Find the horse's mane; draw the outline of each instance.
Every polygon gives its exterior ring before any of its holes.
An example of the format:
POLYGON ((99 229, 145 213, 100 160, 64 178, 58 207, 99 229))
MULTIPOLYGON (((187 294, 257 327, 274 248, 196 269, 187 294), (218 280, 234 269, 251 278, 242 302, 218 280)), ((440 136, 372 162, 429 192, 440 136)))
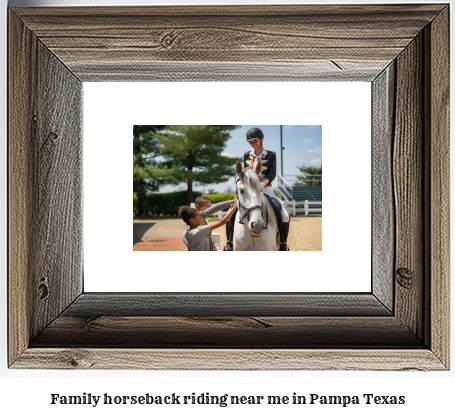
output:
POLYGON ((243 181, 245 184, 245 178, 247 179, 251 188, 260 196, 262 195, 262 187, 258 176, 254 170, 250 168, 245 168, 241 174, 240 175, 239 179, 243 181))

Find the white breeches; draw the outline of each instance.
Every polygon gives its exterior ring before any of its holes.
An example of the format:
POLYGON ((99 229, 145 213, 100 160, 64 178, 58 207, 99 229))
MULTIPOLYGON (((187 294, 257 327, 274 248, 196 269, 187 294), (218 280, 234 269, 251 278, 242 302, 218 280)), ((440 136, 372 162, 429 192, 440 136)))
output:
POLYGON ((282 222, 289 222, 290 217, 283 203, 275 194, 272 189, 272 186, 267 186, 263 189, 263 193, 274 199, 277 199, 280 203, 282 208, 281 209, 282 222))

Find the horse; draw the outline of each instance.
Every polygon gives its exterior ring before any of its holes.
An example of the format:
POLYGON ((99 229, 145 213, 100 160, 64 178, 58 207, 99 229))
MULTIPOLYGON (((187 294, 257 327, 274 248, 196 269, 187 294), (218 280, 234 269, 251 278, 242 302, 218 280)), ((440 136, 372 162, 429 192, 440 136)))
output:
POLYGON ((262 163, 260 159, 254 169, 248 168, 244 170, 240 158, 236 163, 236 172, 235 176, 236 184, 236 191, 238 210, 236 214, 235 221, 233 241, 233 251, 276 251, 278 248, 278 243, 277 222, 274 211, 262 191, 262 187, 259 179, 262 169, 262 163))

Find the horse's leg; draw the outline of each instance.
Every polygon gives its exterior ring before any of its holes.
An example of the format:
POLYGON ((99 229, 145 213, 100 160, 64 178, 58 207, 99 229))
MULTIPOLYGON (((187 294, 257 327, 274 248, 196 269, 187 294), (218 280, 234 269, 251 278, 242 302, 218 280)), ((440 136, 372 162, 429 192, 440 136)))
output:
POLYGON ((254 250, 254 239, 261 239, 259 238, 252 238, 249 233, 247 221, 243 225, 237 222, 238 218, 236 218, 236 224, 234 230, 234 235, 233 239, 234 245, 234 251, 247 251, 254 250))
POLYGON ((227 222, 225 226, 226 236, 226 242, 224 247, 224 251, 233 251, 233 245, 234 231, 237 215, 238 214, 231 216, 231 217, 227 222))
POLYGON ((235 218, 235 224, 233 236, 233 250, 236 251, 240 251, 244 250, 243 244, 242 242, 244 239, 244 225, 240 224, 239 221, 239 212, 238 210, 234 216, 235 218))

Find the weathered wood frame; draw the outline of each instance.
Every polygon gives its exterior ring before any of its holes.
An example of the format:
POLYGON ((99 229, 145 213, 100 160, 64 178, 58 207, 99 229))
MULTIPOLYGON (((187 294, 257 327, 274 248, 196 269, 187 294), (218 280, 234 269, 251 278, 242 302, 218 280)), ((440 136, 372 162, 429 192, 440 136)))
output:
POLYGON ((52 8, 16 8, 9 11, 9 364, 11 368, 178 369, 298 369, 445 370, 449 368, 449 5, 272 6, 52 8), (90 294, 83 291, 82 206, 82 131, 81 127, 82 81, 277 81, 346 80, 371 82, 373 103, 372 292, 361 294, 159 294, 90 294))

